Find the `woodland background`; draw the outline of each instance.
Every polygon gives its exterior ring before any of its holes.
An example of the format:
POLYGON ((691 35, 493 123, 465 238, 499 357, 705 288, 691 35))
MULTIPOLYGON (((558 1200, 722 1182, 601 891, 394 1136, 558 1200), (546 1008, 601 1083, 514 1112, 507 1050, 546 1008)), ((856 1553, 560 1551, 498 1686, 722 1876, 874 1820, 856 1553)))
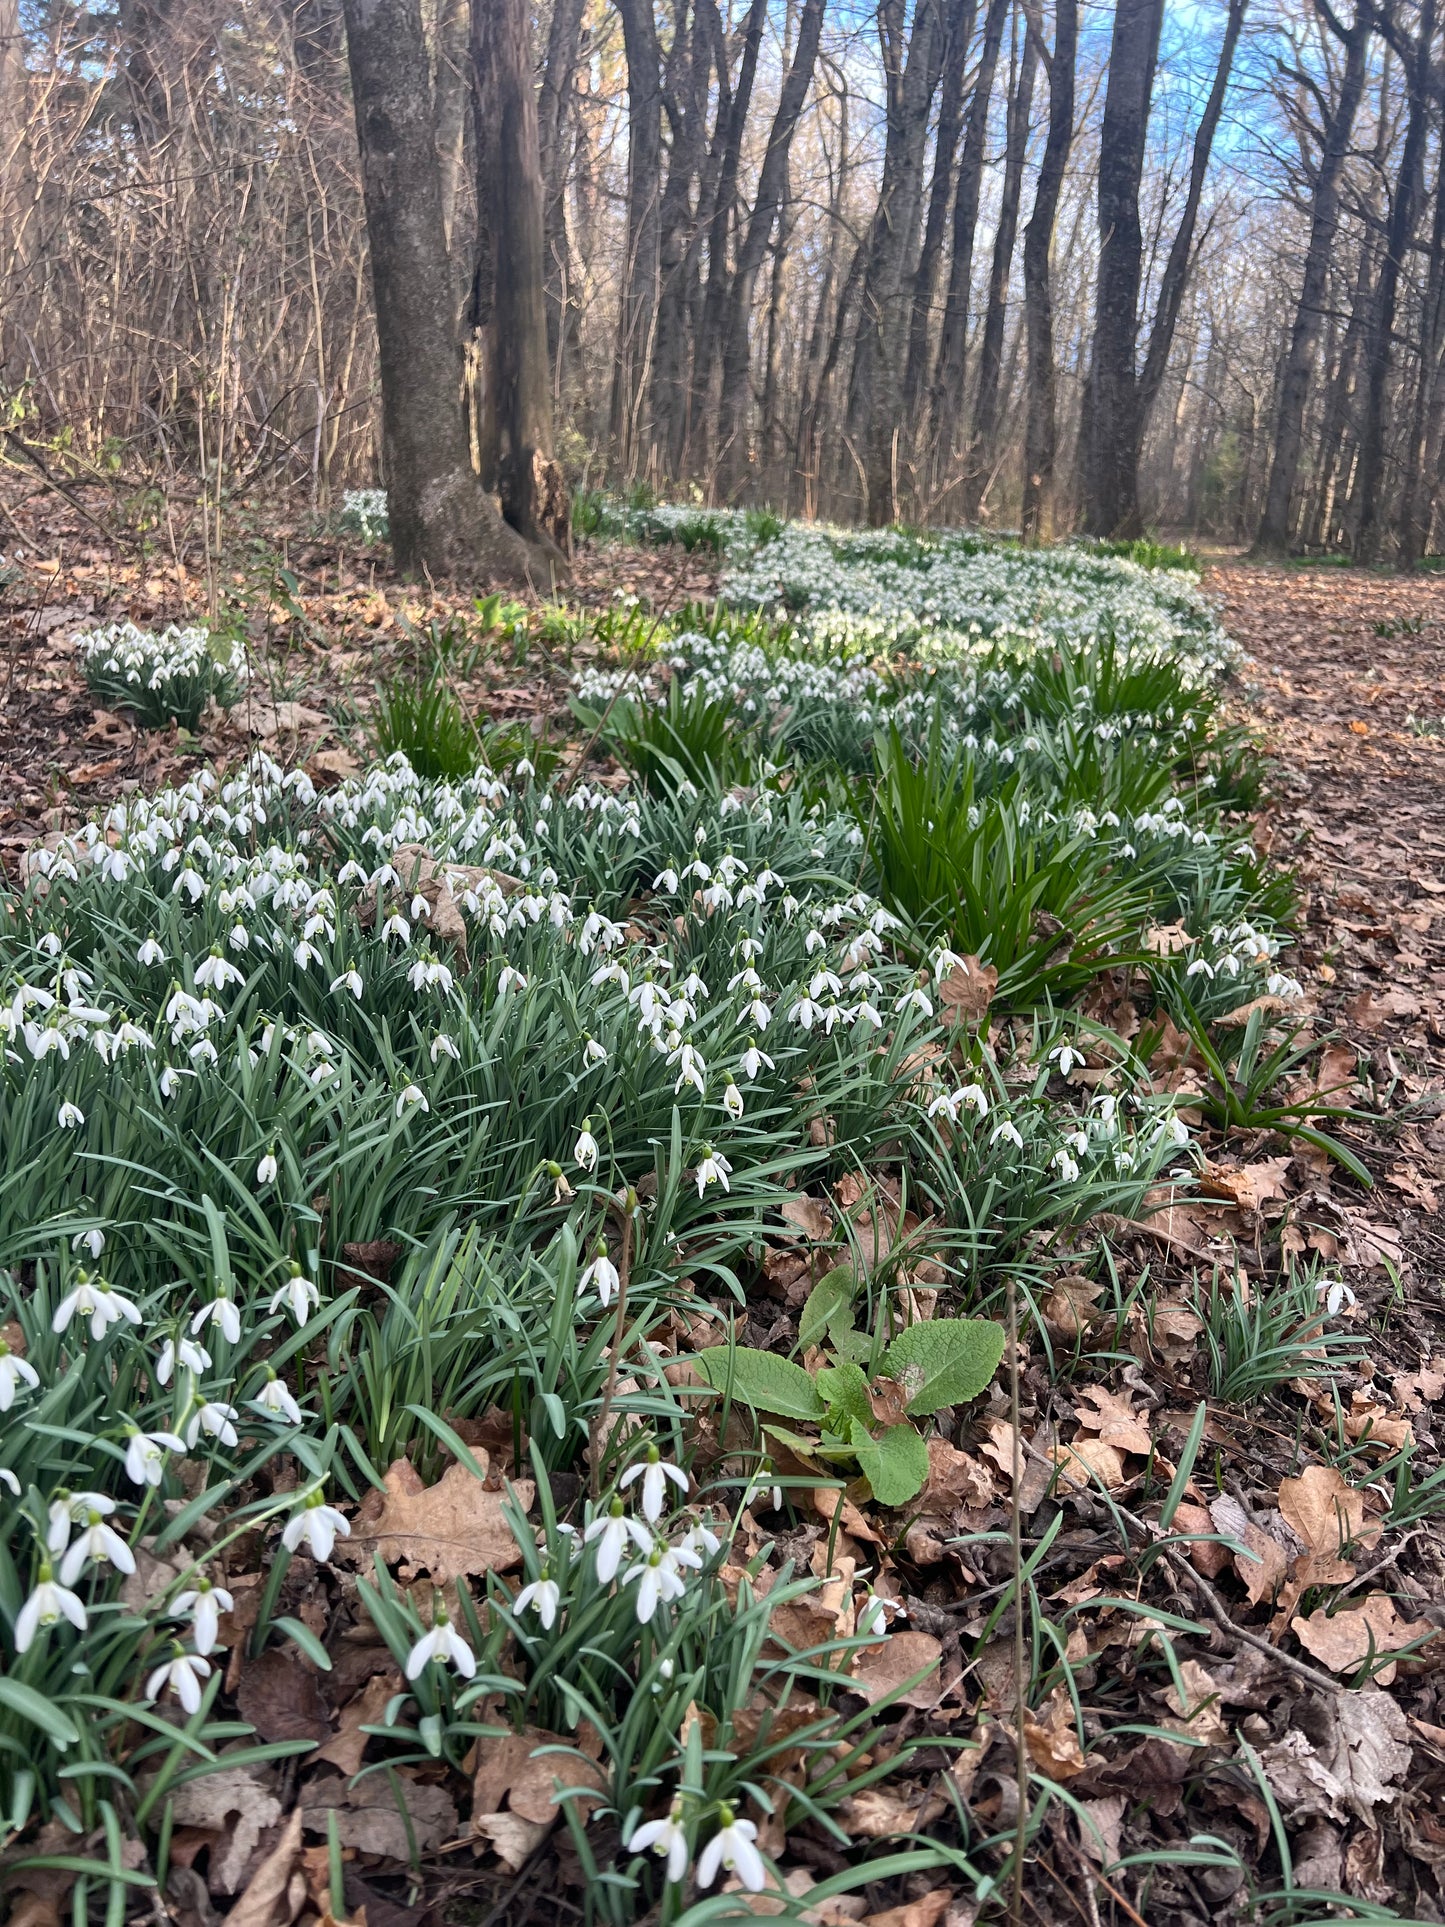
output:
MULTIPOLYGON (((967 522, 1046 533, 1130 534, 1150 524, 1251 544, 1413 564, 1440 546, 1445 323, 1445 27, 1427 0, 1122 0, 749 0, 544 0, 530 19, 554 446, 569 478, 845 520, 967 522)), ((0 392, 10 433, 63 439, 76 459, 159 488, 181 470, 222 491, 288 484, 324 510, 341 489, 387 479, 372 282, 342 0, 0 0, 0 392)), ((475 82, 515 0, 347 0, 346 10, 421 29, 446 255, 442 288, 462 355, 473 457, 484 459, 493 298, 512 270, 488 232, 501 150, 475 82)))

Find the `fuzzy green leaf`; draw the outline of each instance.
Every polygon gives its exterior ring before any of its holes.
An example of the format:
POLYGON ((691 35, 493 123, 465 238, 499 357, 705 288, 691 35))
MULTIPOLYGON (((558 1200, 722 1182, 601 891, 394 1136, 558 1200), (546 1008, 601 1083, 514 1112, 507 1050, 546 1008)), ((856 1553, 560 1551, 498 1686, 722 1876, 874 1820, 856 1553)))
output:
POLYGON ((832 1368, 825 1368, 817 1374, 816 1387, 820 1396, 827 1402, 830 1428, 848 1436, 848 1420, 857 1421, 868 1427, 872 1419, 872 1405, 869 1397, 867 1377, 859 1364, 849 1361, 832 1368))
POLYGON ((851 1425, 851 1436, 860 1469, 867 1479, 876 1500, 882 1505, 896 1507, 904 1505, 921 1490, 928 1476, 929 1460, 926 1442, 912 1425, 901 1423, 890 1428, 875 1439, 856 1418, 851 1425))
POLYGON ((977 1396, 992 1378, 1002 1358, 1005 1339, 1003 1327, 992 1320, 947 1318, 920 1322, 907 1328, 892 1342, 884 1359, 884 1371, 901 1383, 909 1394, 906 1410, 913 1415, 929 1414, 947 1405, 963 1403, 977 1396))
POLYGON ((801 1366, 759 1349, 718 1347, 701 1351, 693 1361, 708 1383, 755 1409, 801 1420, 821 1419, 827 1407, 808 1373, 801 1366))
POLYGON ((826 1334, 837 1344, 840 1332, 850 1328, 853 1293, 853 1275, 849 1267, 837 1267, 821 1278, 806 1299, 799 1317, 799 1340, 804 1349, 818 1345, 826 1334))

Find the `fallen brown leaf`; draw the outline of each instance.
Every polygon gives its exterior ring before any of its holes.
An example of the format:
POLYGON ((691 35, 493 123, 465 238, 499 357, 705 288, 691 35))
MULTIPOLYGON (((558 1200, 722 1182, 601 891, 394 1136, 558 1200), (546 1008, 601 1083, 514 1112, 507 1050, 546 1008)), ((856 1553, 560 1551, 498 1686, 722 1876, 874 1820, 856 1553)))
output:
POLYGON ((998 981, 998 971, 994 966, 981 964, 977 956, 969 955, 953 966, 937 983, 938 998, 943 1021, 950 1024, 978 1023, 987 1015, 998 981))
POLYGON ((290 1814, 274 1849, 260 1864, 226 1917, 228 1927, 289 1927, 305 1898, 305 1882, 302 1876, 294 1907, 290 1904, 292 1876, 299 1873, 303 1815, 298 1806, 290 1814))
POLYGON ((1364 1543, 1378 1536, 1378 1527, 1366 1529, 1363 1493, 1349 1485, 1334 1467, 1309 1466, 1297 1478, 1282 1480, 1279 1491, 1279 1510, 1307 1547, 1322 1557, 1333 1558, 1352 1542, 1364 1543))
MULTIPOLYGON (((438 1584, 464 1576, 514 1570, 521 1562, 521 1552, 505 1519, 503 1493, 488 1491, 467 1465, 452 1463, 436 1486, 426 1487, 409 1460, 399 1459, 387 1470, 384 1490, 368 1492, 353 1521, 351 1537, 337 1551, 359 1563, 369 1563, 373 1547, 387 1564, 402 1563, 402 1577, 408 1581, 425 1572, 438 1584)), ((531 1506, 536 1486, 531 1481, 517 1480, 512 1487, 523 1510, 531 1506)))

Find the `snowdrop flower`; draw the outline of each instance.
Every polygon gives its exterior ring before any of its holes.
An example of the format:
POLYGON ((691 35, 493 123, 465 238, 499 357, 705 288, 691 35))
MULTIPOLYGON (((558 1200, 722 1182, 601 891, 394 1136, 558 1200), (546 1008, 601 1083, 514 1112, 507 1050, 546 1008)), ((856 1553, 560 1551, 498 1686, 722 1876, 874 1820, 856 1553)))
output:
POLYGON ((716 1153, 711 1146, 704 1146, 704 1155, 697 1168, 696 1174, 699 1198, 703 1195, 708 1184, 715 1181, 720 1182, 724 1191, 730 1191, 729 1176, 733 1166, 721 1153, 716 1153))
POLYGON ((92 1258, 99 1259, 105 1244, 105 1233, 96 1226, 74 1235, 71 1242, 73 1251, 78 1251, 82 1246, 88 1250, 92 1258))
POLYGON ((198 1654, 187 1654, 177 1645, 174 1649, 174 1656, 152 1671, 145 1683, 145 1698, 158 1701, 168 1689, 173 1690, 187 1714, 193 1715, 199 1711, 201 1704, 200 1681, 208 1677, 211 1671, 209 1662, 198 1654))
POLYGON ((1332 1318, 1337 1316, 1347 1303, 1353 1309, 1357 1302, 1356 1292, 1341 1278, 1330 1281, 1325 1298, 1327 1316, 1332 1318))
POLYGON ((472 1649, 451 1625, 439 1600, 434 1607, 434 1624, 414 1645, 406 1661, 405 1676, 410 1681, 415 1681, 430 1663, 441 1666, 452 1665, 465 1678, 472 1678, 476 1670, 476 1660, 472 1649))
POLYGON ((197 1075, 192 1069, 167 1066, 162 1072, 159 1081, 159 1085, 162 1097, 167 1100, 173 1096, 182 1078, 197 1075))
POLYGON ((24 1655, 33 1643, 37 1633, 55 1624, 63 1617, 79 1631, 86 1631, 87 1611, 76 1594, 64 1585, 55 1582, 50 1564, 42 1560, 36 1585, 22 1606, 15 1622, 15 1645, 17 1654, 24 1655))
POLYGON ((260 1186, 266 1186, 275 1182, 278 1175, 278 1161, 273 1147, 261 1157, 256 1166, 255 1181, 260 1186))
POLYGON ((1075 1159, 1066 1148, 1061 1148, 1051 1161, 1052 1166, 1057 1169, 1065 1182, 1071 1183, 1079 1179, 1080 1169, 1075 1159))
POLYGON ((895 1011, 901 1013, 911 1009, 916 1009, 925 1017, 933 1017, 933 1005, 921 986, 916 986, 900 996, 895 1005, 895 1011))
POLYGON ((395 1115, 399 1120, 406 1110, 419 1105, 423 1112, 429 1112, 430 1107, 425 1095, 417 1085, 408 1082, 398 1094, 395 1103, 395 1115))
POLYGON ((573 1149, 573 1160, 585 1171, 594 1171, 598 1163, 600 1152, 599 1146, 591 1130, 591 1116, 585 1118, 573 1149))
POLYGON ((711 1886, 721 1868, 735 1872, 747 1892, 762 1892, 766 1886, 766 1869, 755 1844, 757 1828, 750 1820, 735 1817, 733 1809, 725 1803, 719 1807, 720 1830, 703 1849, 698 1859, 696 1875, 698 1887, 711 1886))
POLYGON ((584 1269, 578 1280, 579 1295, 595 1285, 601 1305, 605 1309, 609 1304, 620 1283, 619 1273, 607 1254, 605 1246, 599 1242, 594 1258, 584 1269))
POLYGON ((528 981, 524 973, 507 964, 500 973, 498 981, 498 997, 504 996, 511 988, 525 989, 528 981))
POLYGON ((448 967, 439 960, 429 954, 419 958, 408 973, 408 980, 413 990, 418 992, 424 989, 439 989, 443 995, 450 994, 454 982, 452 974, 448 967))
POLYGON ((272 1296, 268 1309, 272 1315, 284 1306, 298 1326, 304 1325, 320 1301, 318 1288, 313 1281, 306 1277, 299 1266, 293 1263, 289 1277, 272 1296))
POLYGON ((63 1553, 70 1541, 72 1526, 94 1514, 109 1515, 115 1511, 115 1502, 106 1495, 85 1491, 73 1494, 62 1489, 50 1503, 47 1518, 46 1544, 49 1552, 56 1555, 63 1553))
POLYGON ((761 1067, 765 1066, 770 1070, 775 1069, 774 1060, 759 1049, 754 1039, 749 1038, 747 1046, 740 1061, 743 1072, 750 1081, 755 1080, 761 1067))
POLYGON ((676 894, 679 887, 679 880, 677 872, 669 868, 660 872, 654 877, 652 887, 655 890, 662 888, 669 894, 676 894))
POLYGON ((350 1524, 338 1509, 325 1503, 320 1487, 311 1492, 303 1506, 292 1515, 283 1532, 282 1541, 285 1548, 294 1552, 304 1539, 314 1559, 320 1562, 329 1559, 337 1537, 350 1537, 350 1524))
POLYGON ((67 1548, 61 1563, 59 1576, 63 1585, 72 1586, 87 1563, 111 1563, 120 1573, 129 1574, 135 1571, 135 1558, 126 1542, 106 1521, 100 1508, 93 1504, 87 1508, 80 1523, 80 1531, 67 1548))
POLYGON ((65 1129, 77 1128, 85 1122, 84 1114, 77 1105, 68 1100, 60 1105, 57 1115, 57 1122, 60 1128, 65 1129))
POLYGON ((1023 1139, 1016 1126, 1009 1119, 1004 1119, 996 1125, 990 1137, 990 1144, 996 1143, 1001 1139, 1005 1139, 1018 1149, 1023 1149, 1023 1139))
POLYGON ((165 1472, 167 1451, 183 1456, 186 1449, 184 1440, 173 1433, 161 1431, 150 1433, 134 1430, 128 1440, 125 1458, 125 1468, 128 1478, 138 1486, 160 1487, 165 1472))
POLYGON ((1057 1064, 1060 1074, 1067 1077, 1076 1065, 1082 1066, 1085 1061, 1083 1054, 1073 1045, 1066 1043, 1057 1047, 1049 1053, 1047 1061, 1057 1064))
POLYGON ((430 1059, 434 1067, 443 1053, 456 1062, 460 1062, 461 1053, 454 1039, 448 1033, 437 1033, 432 1040, 429 1049, 430 1059))
POLYGON ((586 1039, 583 1052, 584 1065, 589 1067, 608 1060, 608 1053, 605 1047, 589 1034, 586 1039))
POLYGON ((682 1568, 702 1569, 703 1560, 686 1546, 670 1546, 656 1541, 646 1557, 631 1567, 623 1576, 623 1585, 637 1583, 634 1607, 638 1624, 648 1624, 654 1616, 659 1603, 671 1603, 684 1596, 686 1588, 682 1568))
POLYGON ((291 1425, 302 1425, 305 1416, 297 1402, 282 1380, 272 1371, 268 1371, 268 1377, 261 1390, 254 1399, 248 1401, 254 1408, 274 1417, 279 1417, 291 1425))
POLYGON ((824 1017, 822 1007, 814 1002, 810 997, 804 996, 793 1005, 788 1014, 789 1020, 797 1023, 806 1031, 810 1031, 814 1023, 824 1017))
POLYGON ((169 1384, 177 1365, 197 1376, 209 1369, 212 1362, 211 1356, 204 1347, 183 1336, 178 1339, 167 1338, 158 1357, 156 1371, 157 1382, 163 1386, 169 1384))
POLYGON ((39 1384, 38 1374, 25 1358, 13 1352, 3 1338, 0 1338, 0 1413, 9 1411, 13 1403, 17 1386, 22 1385, 28 1389, 36 1389, 39 1384))
POLYGON ((199 1655, 208 1655, 215 1650, 219 1629, 219 1620, 222 1612, 231 1612, 234 1607, 233 1597, 228 1590, 213 1585, 203 1574, 194 1588, 184 1591, 173 1600, 169 1609, 169 1616, 178 1617, 190 1616, 193 1642, 199 1655))
POLYGON ((684 1879, 688 1865, 689 1851, 683 1819, 683 1800, 678 1796, 673 1801, 667 1818, 644 1823, 635 1828, 625 1844, 628 1852, 640 1853, 650 1848, 660 1857, 666 1857, 666 1880, 675 1885, 684 1879))
POLYGON ((381 935, 384 940, 397 937, 404 943, 409 942, 411 934, 411 925, 399 912, 391 916, 382 927, 381 935))
POLYGON ((123 1321, 138 1326, 142 1323, 140 1312, 132 1302, 109 1288, 100 1279, 92 1280, 82 1272, 75 1287, 56 1309, 52 1319, 52 1330, 57 1333, 65 1332, 75 1318, 89 1318, 92 1339, 99 1343, 111 1325, 123 1321))
POLYGON ((165 952, 153 934, 148 936, 136 952, 136 962, 146 968, 156 967, 166 962, 165 952))
POLYGON ((200 988, 222 991, 230 984, 244 982, 244 973, 226 959, 218 948, 213 948, 209 956, 195 969, 195 982, 200 988))
POLYGON ((721 1102, 721 1106, 730 1119, 735 1121, 741 1118, 744 1112, 744 1103, 741 1092, 730 1074, 726 1078, 725 1088, 721 1102))
POLYGON ((224 1446, 233 1448, 239 1443, 233 1422, 239 1415, 235 1407, 225 1402, 203 1402, 189 1420, 184 1434, 188 1450, 193 1450, 202 1434, 215 1438, 224 1446))
POLYGON ((241 1328, 239 1313, 233 1301, 226 1294, 221 1294, 198 1310, 192 1318, 190 1328, 192 1336, 198 1335, 208 1323, 219 1326, 224 1338, 233 1345, 240 1342, 241 1328))
POLYGON ((653 1543, 652 1535, 644 1526, 625 1514, 620 1497, 614 1499, 607 1513, 600 1515, 591 1522, 583 1533, 584 1544, 597 1543, 596 1571, 599 1584, 608 1585, 615 1576, 629 1541, 639 1552, 650 1553, 653 1543))
POLYGON ((363 980, 353 961, 344 972, 331 980, 330 993, 334 995, 341 989, 349 990, 356 1000, 361 1001, 364 987, 363 980))
POLYGON ((548 1568, 544 1565, 537 1580, 530 1583, 519 1591, 513 1603, 514 1612, 520 1613, 530 1608, 536 1611, 544 1629, 550 1631, 557 1618, 561 1598, 559 1586, 550 1578, 548 1568))
POLYGON ((685 1496, 688 1489, 688 1476, 677 1466, 662 1459, 658 1447, 654 1443, 649 1445, 646 1459, 630 1467, 621 1477, 619 1484, 623 1491, 641 1477, 642 1481, 641 1511, 648 1524, 656 1524, 663 1514, 667 1483, 671 1481, 685 1496))

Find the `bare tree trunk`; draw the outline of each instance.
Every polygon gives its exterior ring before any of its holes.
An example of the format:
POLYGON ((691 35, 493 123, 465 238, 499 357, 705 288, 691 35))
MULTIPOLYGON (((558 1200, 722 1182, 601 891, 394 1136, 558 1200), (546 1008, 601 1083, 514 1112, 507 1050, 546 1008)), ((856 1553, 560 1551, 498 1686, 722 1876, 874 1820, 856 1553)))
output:
POLYGON ((624 472, 631 472, 645 437, 639 416, 643 403, 657 301, 660 259, 661 144, 662 87, 659 43, 651 0, 616 0, 623 27, 628 89, 628 158, 627 235, 612 390, 611 431, 618 462, 624 472))
POLYGON ((1435 471, 1434 429, 1440 413, 1439 400, 1442 354, 1445 345, 1445 147, 1444 143, 1437 163, 1432 230, 1422 297, 1418 362, 1401 495, 1398 559, 1401 569, 1413 569, 1426 551, 1434 509, 1432 483, 1435 471))
POLYGON ((1085 402, 1083 436, 1084 528, 1094 535, 1136 534, 1138 525, 1137 476, 1131 454, 1139 440, 1136 362, 1139 299, 1143 256, 1139 196, 1163 13, 1163 0, 1118 0, 1115 10, 1100 148, 1098 183, 1099 254, 1091 374, 1085 402))
POLYGON ((436 146, 439 159, 444 237, 449 255, 453 250, 453 233, 456 203, 462 178, 466 143, 466 111, 471 88, 471 64, 468 54, 471 14, 470 0, 444 0, 438 12, 435 32, 436 48, 433 95, 436 146))
POLYGON ((1078 28, 1077 0, 1056 0, 1053 55, 1039 47, 1049 74, 1050 103, 1048 132, 1024 246, 1024 280, 1027 339, 1027 411, 1025 433, 1022 527, 1026 540, 1045 540, 1053 534, 1053 498, 1057 443, 1056 380, 1050 259, 1059 198, 1072 141, 1078 28))
POLYGON ((955 456, 962 434, 968 327, 975 242, 994 82, 1010 0, 988 0, 979 63, 968 111, 953 218, 950 276, 942 320, 929 412, 930 431, 934 441, 934 474, 942 476, 955 456))
POLYGON ((1025 25, 1007 112, 1004 175, 979 360, 979 370, 971 437, 964 475, 961 505, 964 521, 977 520, 996 465, 1000 390, 1008 292, 1015 246, 1038 55, 1036 41, 1025 25))
POLYGON ((544 197, 545 288, 547 305, 549 359, 554 371, 554 396, 560 391, 559 371, 568 347, 575 353, 577 292, 566 217, 568 165, 568 137, 578 64, 584 0, 555 0, 549 28, 547 52, 538 100, 538 138, 544 197))
MULTIPOLYGON (((1283 551, 1289 546, 1293 531, 1293 508, 1304 440, 1304 419, 1323 323, 1330 261, 1340 214, 1340 186, 1356 115, 1363 93, 1370 20, 1367 6, 1360 0, 1354 24, 1345 38, 1346 60, 1338 101, 1326 125, 1315 182, 1303 278, 1280 384, 1272 457, 1264 507, 1254 547, 1260 552, 1283 551)), ((1323 19, 1333 19, 1326 7, 1321 9, 1323 19)))
POLYGON ((976 0, 950 0, 946 7, 944 52, 932 180, 918 264, 913 278, 907 359, 903 393, 915 453, 926 439, 926 422, 918 421, 918 405, 924 394, 928 371, 933 303, 941 265, 954 177, 955 156, 962 127, 966 65, 976 12, 976 0))
POLYGON ((521 537, 504 523, 472 471, 461 403, 462 357, 443 235, 441 184, 434 141, 428 63, 418 0, 345 0, 348 52, 366 211, 378 342, 391 536, 398 567, 406 574, 525 576, 536 558, 521 537))

